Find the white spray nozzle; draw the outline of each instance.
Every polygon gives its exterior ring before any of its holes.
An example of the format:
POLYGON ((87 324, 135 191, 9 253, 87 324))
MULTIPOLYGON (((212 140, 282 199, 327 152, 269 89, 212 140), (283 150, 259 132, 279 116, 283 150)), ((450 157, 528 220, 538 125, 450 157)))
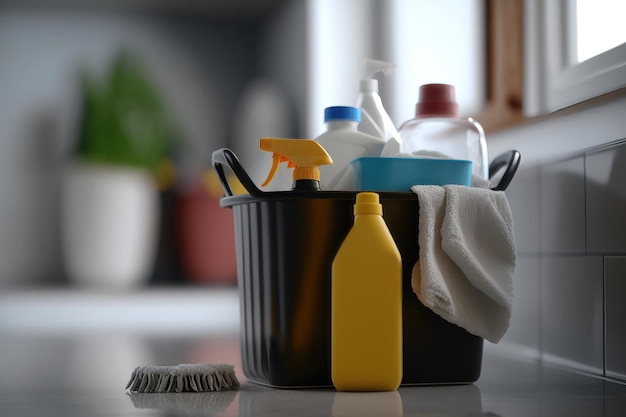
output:
POLYGON ((382 71, 385 76, 389 76, 392 72, 396 65, 392 63, 384 61, 372 59, 365 59, 366 71, 366 79, 372 78, 374 74, 382 71))

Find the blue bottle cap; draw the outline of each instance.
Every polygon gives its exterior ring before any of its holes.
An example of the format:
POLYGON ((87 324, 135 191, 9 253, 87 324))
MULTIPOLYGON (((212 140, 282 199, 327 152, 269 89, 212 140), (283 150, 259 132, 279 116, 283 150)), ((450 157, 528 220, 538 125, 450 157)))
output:
POLYGON ((334 106, 325 108, 324 117, 324 123, 333 120, 350 120, 358 122, 362 121, 361 120, 361 111, 359 108, 348 106, 334 106))

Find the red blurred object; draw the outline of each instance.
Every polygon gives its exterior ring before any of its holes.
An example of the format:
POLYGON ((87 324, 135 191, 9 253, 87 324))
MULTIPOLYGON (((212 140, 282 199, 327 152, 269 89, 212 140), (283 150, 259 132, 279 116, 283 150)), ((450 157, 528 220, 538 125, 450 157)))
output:
POLYGON ((222 195, 216 196, 200 179, 198 182, 180 192, 176 212, 178 241, 182 266, 187 277, 193 281, 203 283, 221 283, 236 284, 237 277, 235 243, 232 210, 219 207, 219 200, 222 195))

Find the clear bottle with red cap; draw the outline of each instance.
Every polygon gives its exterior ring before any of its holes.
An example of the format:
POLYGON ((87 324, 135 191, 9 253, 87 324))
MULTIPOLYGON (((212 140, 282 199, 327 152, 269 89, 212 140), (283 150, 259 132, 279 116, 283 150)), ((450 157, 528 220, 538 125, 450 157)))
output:
POLYGON ((459 116, 459 107, 456 99, 454 86, 447 84, 427 84, 420 86, 419 97, 416 107, 415 117, 403 123, 399 129, 401 140, 401 152, 413 154, 417 156, 435 156, 472 161, 472 170, 474 175, 484 179, 488 179, 488 156, 484 130, 478 122, 471 118, 463 118, 459 116))

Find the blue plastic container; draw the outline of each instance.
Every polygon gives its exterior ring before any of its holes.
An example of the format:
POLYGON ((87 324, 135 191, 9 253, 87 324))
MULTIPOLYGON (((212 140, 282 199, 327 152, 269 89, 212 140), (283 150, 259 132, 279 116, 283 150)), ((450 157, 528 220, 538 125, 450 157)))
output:
POLYGON ((354 171, 354 186, 356 191, 381 191, 410 192, 412 185, 437 185, 441 186, 452 184, 471 186, 472 172, 472 161, 453 159, 387 157, 360 157, 351 161, 354 171))

